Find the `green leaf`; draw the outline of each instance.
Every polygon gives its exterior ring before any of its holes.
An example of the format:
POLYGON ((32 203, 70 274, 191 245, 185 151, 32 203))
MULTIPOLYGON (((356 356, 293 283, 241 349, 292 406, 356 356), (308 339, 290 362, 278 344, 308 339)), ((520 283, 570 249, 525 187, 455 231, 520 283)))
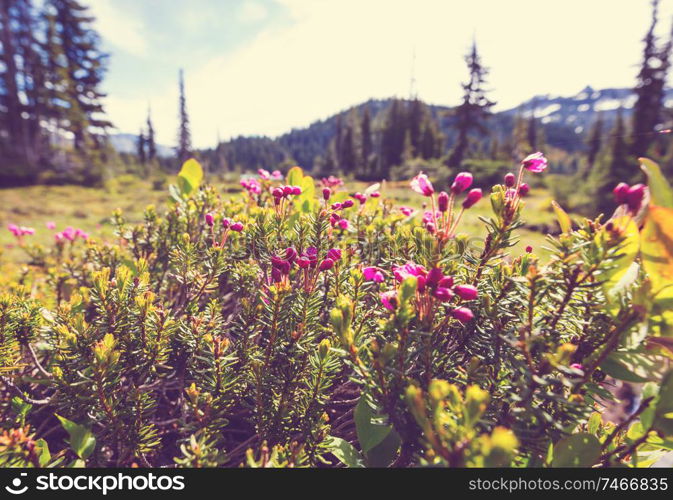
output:
POLYGON ((38 439, 35 443, 35 452, 38 458, 38 462, 41 467, 46 467, 49 463, 51 459, 51 456, 48 444, 44 439, 38 439))
MULTIPOLYGON (((621 255, 612 263, 612 268, 601 274, 600 278, 603 282, 603 289, 610 299, 614 297, 637 278, 638 267, 633 266, 635 259, 639 252, 640 248, 640 234, 636 222, 630 217, 625 216, 616 218, 612 221, 615 227, 620 228, 623 240, 617 252, 621 255)), ((615 301, 608 301, 608 307, 614 313, 616 305, 615 301)))
POLYGON ((387 435, 391 432, 392 427, 372 422, 375 420, 375 414, 367 402, 364 394, 360 399, 354 411, 354 418, 356 426, 356 430, 360 447, 363 453, 367 452, 383 441, 387 435))
POLYGON ((288 185, 293 186, 301 186, 301 183, 304 176, 303 171, 299 166, 295 166, 290 169, 286 177, 288 185))
POLYGON ((562 233, 569 233, 572 229, 572 222, 570 218, 563 208, 555 201, 552 201, 551 204, 555 213, 561 229, 562 233))
POLYGON ((654 414, 653 428, 667 438, 673 437, 673 369, 664 376, 661 384, 654 414))
POLYGON ((554 447, 552 467, 589 467, 595 464, 601 456, 601 445, 597 438, 587 433, 577 433, 569 436, 559 441, 554 447))
POLYGON ((187 196, 198 189, 203 179, 203 170, 198 161, 192 158, 188 160, 183 164, 178 176, 178 183, 182 196, 187 196))
POLYGON ((641 383, 658 379, 656 376, 657 367, 655 366, 656 360, 649 356, 638 353, 628 353, 612 352, 601 364, 600 368, 607 374, 614 378, 628 382, 641 383))
POLYGON ((652 289, 658 299, 673 298, 673 223, 673 209, 660 206, 650 205, 643 230, 641 245, 642 260, 644 268, 652 284, 652 289))
POLYGON ((96 440, 90 430, 85 427, 56 414, 62 425, 69 435, 69 439, 66 441, 70 446, 73 451, 80 459, 86 460, 93 452, 96 444, 96 440))
POLYGON ((639 158, 641 166, 648 178, 648 186, 652 205, 673 209, 673 190, 665 177, 664 177, 658 164, 646 158, 639 158))
POLYGON ((361 455, 356 448, 351 445, 350 443, 340 438, 332 436, 328 436, 325 441, 325 444, 330 452, 341 462, 351 468, 360 468, 365 466, 361 455))
POLYGON ((401 439, 397 432, 391 428, 391 432, 387 434, 383 441, 366 453, 367 463, 369 467, 387 467, 392 464, 398 454, 401 443, 401 439))

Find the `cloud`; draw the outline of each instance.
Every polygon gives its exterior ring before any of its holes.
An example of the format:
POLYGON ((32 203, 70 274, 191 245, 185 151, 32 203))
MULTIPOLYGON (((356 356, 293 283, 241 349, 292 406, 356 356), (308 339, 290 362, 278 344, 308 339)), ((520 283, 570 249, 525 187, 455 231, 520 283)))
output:
POLYGON ((250 24, 262 21, 268 17, 268 9, 260 3, 253 0, 245 0, 238 10, 237 14, 237 18, 241 23, 250 24))
POLYGON ((129 15, 128 11, 119 9, 119 4, 114 4, 112 0, 96 0, 92 5, 92 9, 96 17, 96 27, 106 41, 118 48, 127 52, 132 55, 141 57, 147 55, 148 49, 146 38, 143 36, 145 32, 145 27, 140 17, 134 17, 129 15))
MULTIPOLYGON (((214 57, 198 67, 186 67, 187 102, 196 146, 213 146, 218 131, 222 139, 241 134, 277 135, 373 97, 409 96, 413 49, 416 53, 415 75, 419 97, 429 102, 450 105, 459 102, 466 73, 463 57, 475 35, 485 64, 492 68, 488 81, 500 109, 514 106, 533 95, 545 93, 572 94, 588 84, 595 87, 632 86, 642 49, 641 39, 649 22, 649 8, 638 2, 626 3, 616 11, 612 0, 568 0, 561 4, 541 3, 537 0, 477 0, 470 2, 439 0, 392 1, 388 0, 277 0, 291 21, 282 25, 274 22, 251 41, 232 52, 214 57), (610 22, 606 22, 606 12, 610 13, 610 22)), ((176 84, 168 81, 151 99, 160 142, 174 143, 177 111, 176 84)), ((124 131, 127 120, 113 115, 144 114, 145 105, 110 101, 109 107, 115 121, 124 131)), ((661 16, 664 31, 668 28, 670 4, 661 16)))

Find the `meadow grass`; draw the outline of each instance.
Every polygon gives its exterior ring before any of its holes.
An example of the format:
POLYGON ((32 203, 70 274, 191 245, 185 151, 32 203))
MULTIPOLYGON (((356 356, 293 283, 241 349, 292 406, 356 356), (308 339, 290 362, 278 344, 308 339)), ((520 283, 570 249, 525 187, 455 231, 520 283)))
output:
MULTIPOLYGON (((16 188, 0 189, 0 249, 6 261, 22 262, 26 255, 17 247, 15 238, 6 228, 8 224, 32 227, 36 230, 35 235, 27 237, 29 242, 46 245, 52 244, 54 231, 46 229, 47 222, 55 222, 57 232, 69 226, 84 230, 96 239, 108 240, 114 237, 111 221, 112 212, 118 208, 122 210, 126 219, 132 222, 140 222, 146 205, 155 204, 160 212, 169 204, 168 191, 162 187, 155 190, 151 182, 135 178, 125 177, 110 182, 103 188, 89 188, 78 186, 35 186, 16 188)), ((535 225, 542 230, 545 225, 552 228, 555 220, 550 204, 551 199, 547 190, 539 189, 532 191, 527 198, 523 218, 528 225, 535 225)), ((409 189, 408 182, 389 182, 380 186, 384 197, 394 199, 396 205, 408 205, 420 210, 425 199, 409 189)), ((478 217, 490 217, 492 213, 489 201, 486 197, 464 215, 459 231, 471 234, 485 234, 485 227, 478 217)), ((524 229, 517 232, 520 240, 511 252, 516 255, 522 253, 527 245, 531 245, 539 254, 544 254, 545 234, 539 230, 524 229)), ((224 197, 243 195, 237 182, 213 182, 224 197)), ((365 190, 367 184, 352 181, 346 187, 353 192, 365 190)))

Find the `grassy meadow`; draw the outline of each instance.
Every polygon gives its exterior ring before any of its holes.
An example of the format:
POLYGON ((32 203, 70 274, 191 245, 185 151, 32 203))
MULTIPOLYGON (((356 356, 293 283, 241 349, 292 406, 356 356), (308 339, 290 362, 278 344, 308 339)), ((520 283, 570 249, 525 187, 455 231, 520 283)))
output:
MULTIPOLYGON (((104 188, 90 188, 78 186, 53 186, 41 185, 0 190, 0 251, 5 260, 20 262, 25 259, 25 254, 17 247, 15 238, 6 228, 9 223, 35 228, 35 235, 26 237, 28 242, 47 245, 53 242, 53 233, 70 226, 84 230, 92 237, 105 240, 114 237, 110 218, 113 211, 119 207, 130 222, 140 222, 145 207, 153 203, 160 212, 166 207, 169 198, 166 186, 129 176, 125 176, 108 182, 104 188), (52 231, 45 226, 49 222, 54 222, 57 228, 52 231)), ((550 203, 552 198, 546 189, 533 189, 527 198, 524 216, 527 226, 520 232, 521 238, 512 253, 521 254, 527 245, 533 246, 538 254, 544 254, 545 229, 556 230, 555 219, 550 203)), ((408 182, 387 182, 380 188, 384 196, 395 200, 397 205, 406 205, 421 210, 423 199, 409 189, 408 182)), ((492 213, 489 201, 486 197, 465 214, 458 231, 470 234, 485 234, 480 217, 489 217, 492 213)), ((214 181, 223 197, 244 195, 238 183, 233 181, 214 181)), ((351 181, 345 188, 352 192, 363 191, 368 184, 351 181)))

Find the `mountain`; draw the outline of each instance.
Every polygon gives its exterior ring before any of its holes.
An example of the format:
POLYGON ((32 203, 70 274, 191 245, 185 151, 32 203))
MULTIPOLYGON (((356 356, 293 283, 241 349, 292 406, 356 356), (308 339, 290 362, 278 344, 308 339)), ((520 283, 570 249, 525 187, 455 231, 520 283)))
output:
MULTIPOLYGON (((138 136, 134 134, 124 133, 120 133, 118 134, 111 134, 107 137, 112 146, 118 153, 135 154, 137 151, 137 146, 138 136)), ((160 157, 172 157, 175 153, 174 148, 160 144, 156 144, 157 154, 160 157)))
MULTIPOLYGON (((605 131, 609 130, 621 108, 624 118, 629 118, 636 100, 634 90, 626 88, 612 88, 596 90, 588 86, 573 96, 538 95, 513 108, 497 112, 488 121, 489 134, 501 141, 507 140, 511 135, 516 117, 529 118, 533 113, 542 126, 547 144, 570 153, 585 150, 585 134, 600 113, 605 123, 605 131)), ((229 168, 238 167, 245 169, 268 168, 284 162, 296 163, 308 168, 325 159, 331 141, 336 133, 338 119, 345 120, 354 109, 360 116, 367 107, 373 119, 373 130, 384 119, 386 110, 393 99, 373 99, 337 113, 326 119, 317 121, 303 128, 297 128, 275 138, 259 136, 237 137, 222 143, 208 153, 220 156, 229 168)), ((449 151, 455 140, 455 132, 449 106, 428 104, 430 111, 439 124, 441 131, 445 138, 445 149, 449 151)), ((135 152, 137 136, 131 134, 117 134, 109 138, 117 151, 129 153, 135 152)), ((159 156, 173 156, 173 148, 158 145, 159 156)), ((666 96, 666 106, 673 106, 673 89, 668 89, 666 96)))
MULTIPOLYGON (((629 116, 636 101, 636 95, 632 89, 624 88, 612 88, 596 90, 588 86, 574 96, 566 97, 546 95, 536 96, 514 108, 501 113, 513 115, 519 113, 525 117, 530 117, 532 112, 544 125, 555 124, 571 127, 576 134, 584 134, 600 113, 609 127, 613 123, 620 108, 625 117, 629 116)), ((670 108, 673 104, 673 89, 668 89, 666 93, 665 106, 670 108)))

